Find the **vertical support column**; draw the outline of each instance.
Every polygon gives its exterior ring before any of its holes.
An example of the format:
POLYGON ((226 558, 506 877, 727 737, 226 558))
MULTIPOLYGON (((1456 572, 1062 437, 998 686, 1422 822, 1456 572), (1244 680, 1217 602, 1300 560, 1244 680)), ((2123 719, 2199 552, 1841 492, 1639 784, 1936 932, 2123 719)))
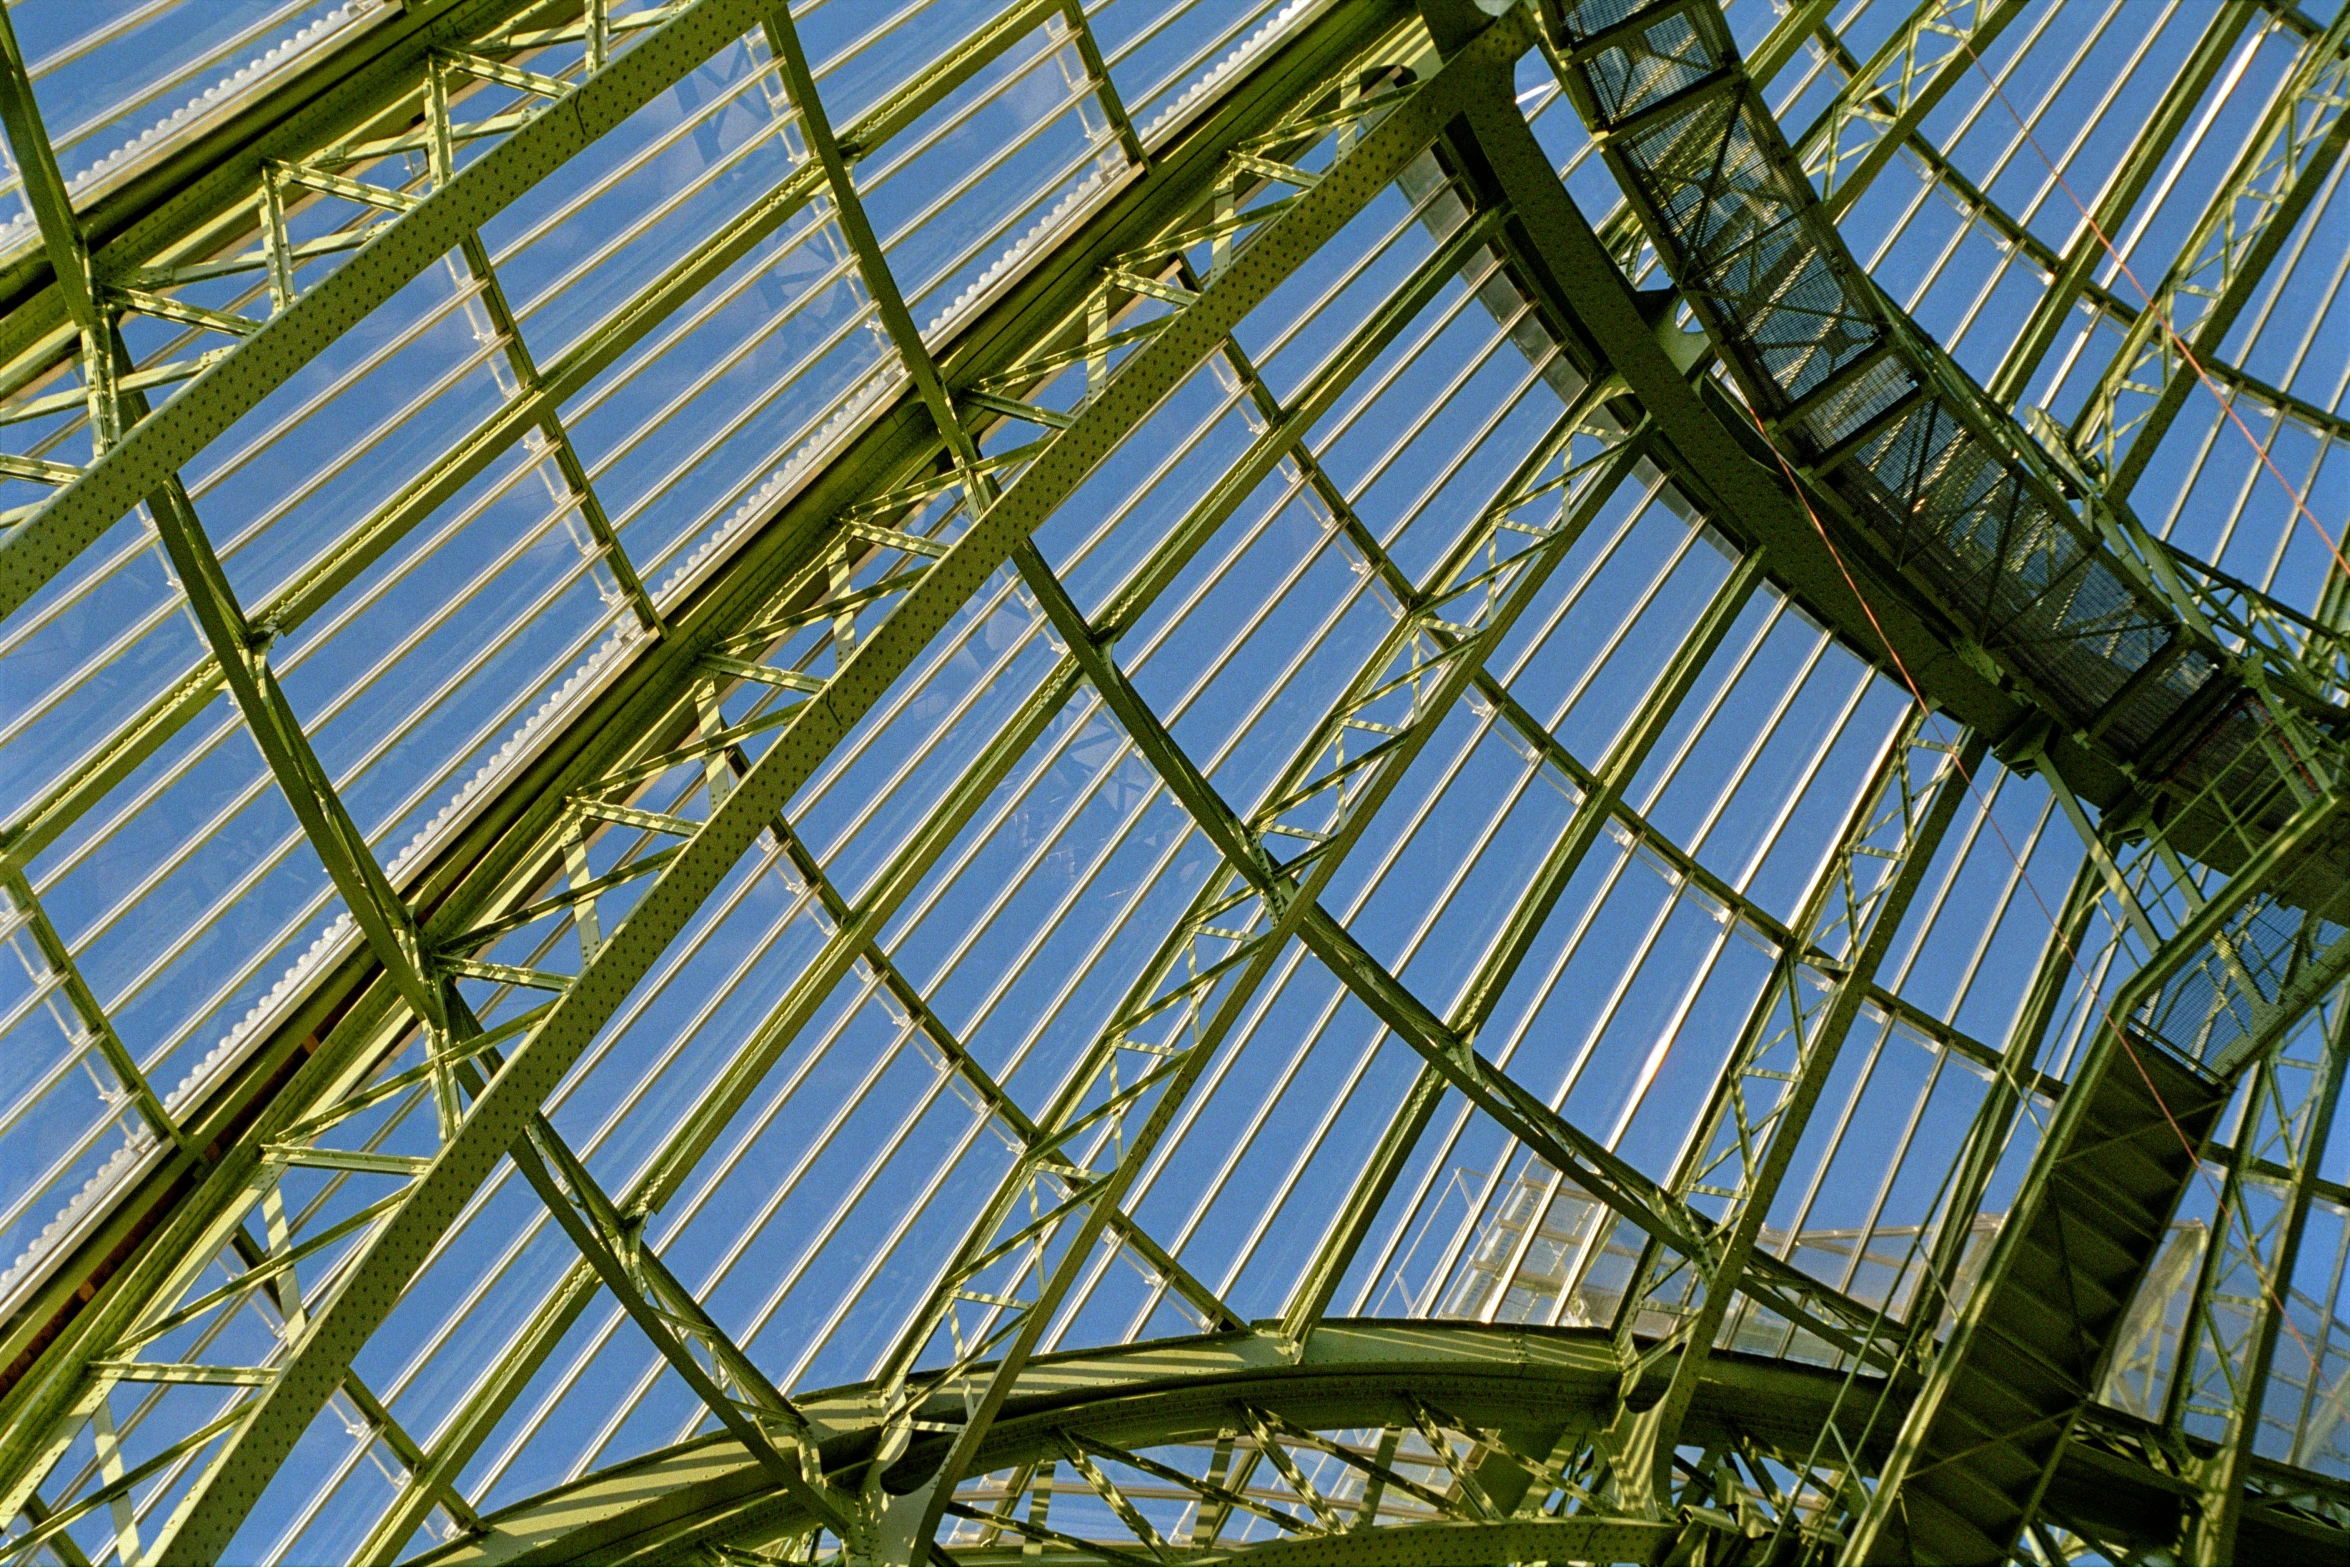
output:
POLYGON ((2315 1027, 2258 1065, 2253 1076, 2233 1158, 2182 1343, 2181 1362, 2169 1402, 2169 1425, 2216 1441, 2216 1450, 2198 1464, 2199 1501, 2185 1543, 2190 1561, 2216 1566, 2238 1560, 2236 1537, 2271 1374, 2321 1158, 2329 1143, 2350 1049, 2350 998, 2337 997, 2333 1027, 2315 1027))
POLYGON ((1622 1406, 1606 1442, 1615 1452, 1615 1483, 1623 1506, 1654 1517, 1670 1510, 1671 1459, 1682 1425, 1783 1177, 1870 986, 1986 746, 1979 736, 1958 745, 1927 739, 1928 715, 1912 708, 1892 737, 1792 927, 1793 937, 1742 1030, 1667 1189, 1700 1208, 1719 1205, 1721 1225, 1710 1255, 1667 1259, 1653 1243, 1643 1249, 1619 1308, 1615 1333, 1625 1369, 1622 1406), (1659 1310, 1679 1320, 1660 1344, 1644 1348, 1637 1336, 1659 1310), (1804 956, 1813 949, 1829 955, 1826 962, 1804 956))

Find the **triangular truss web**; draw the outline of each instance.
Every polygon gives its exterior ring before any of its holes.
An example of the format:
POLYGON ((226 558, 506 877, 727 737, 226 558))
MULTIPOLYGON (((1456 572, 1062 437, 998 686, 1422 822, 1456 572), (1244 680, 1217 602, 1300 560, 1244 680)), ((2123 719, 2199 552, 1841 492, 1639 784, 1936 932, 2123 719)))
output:
POLYGON ((83 29, 13 10, 1 26, 0 305, 0 936, 18 960, 0 993, 0 1561, 1228 1562, 2242 1559, 2350 1535, 2336 1109, 2350 1046, 2350 663, 2324 456, 2350 429, 2312 387, 2343 154, 2350 8, 2174 10, 2145 37, 2004 0, 1522 3, 718 0, 295 6, 256 20, 166 0, 83 29), (2025 149, 2082 202, 2077 228, 2008 204, 2025 149))

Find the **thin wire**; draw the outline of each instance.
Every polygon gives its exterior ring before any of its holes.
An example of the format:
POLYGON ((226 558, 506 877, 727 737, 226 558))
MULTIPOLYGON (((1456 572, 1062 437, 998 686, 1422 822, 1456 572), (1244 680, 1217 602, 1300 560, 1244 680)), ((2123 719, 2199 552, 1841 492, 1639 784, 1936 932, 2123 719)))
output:
POLYGON ((2260 465, 2285 490, 2294 511, 2319 536, 2346 579, 2350 579, 2350 560, 2346 560, 2338 541, 2312 513, 2299 492, 2277 466, 2269 452, 2236 409, 2234 397, 2224 394, 2195 353, 2173 326, 2166 312, 2135 274, 2026 121, 1966 38, 1959 41, 1972 63, 2079 214, 2098 243, 2137 292, 2160 329, 2218 403, 2223 413, 2252 447, 2260 465))
MULTIPOLYGON (((2078 213, 2082 221, 2121 274, 2139 294, 2147 312, 2153 316, 2156 328, 2166 336, 2206 389, 2214 398, 2226 418, 2242 435, 2253 451, 2260 467, 2268 473, 2286 493, 2294 513, 2318 535, 2346 580, 2350 580, 2350 560, 2346 560, 2338 541, 2312 513, 2300 493, 2277 466, 2267 446, 2261 442, 2237 410, 2234 397, 2223 394, 2198 356, 2175 328, 2167 313, 2137 276, 2081 197, 2073 188, 2062 169, 2039 140, 2032 126, 2005 92, 1998 79, 1986 66, 1968 38, 1962 35, 1959 40, 1975 70, 1984 80, 1990 91, 2018 126, 2019 131, 2078 213)), ((2275 1283, 2255 1260, 2252 1267, 2261 1284, 2262 1291, 2305 1353, 2313 1353, 2277 1293, 2275 1283)), ((2208 1172, 2203 1169, 2199 1151, 2189 1147, 2197 1159, 2197 1167, 2207 1183, 2215 1186, 2215 1208, 2224 1207, 2224 1194, 2218 1191, 2208 1172)), ((2127 1037, 2116 1025, 2116 1031, 2143 1078, 2146 1073, 2127 1037)), ((2183 1143, 2187 1139, 2157 1091, 2155 1099, 2183 1143)), ((2248 1147, 2240 1151, 2240 1157, 2249 1158, 2251 1153, 2248 1147)), ((2215 1225, 2227 1216, 2219 1212, 2215 1217, 2215 1225)), ((2249 1418, 2258 1419, 2258 1411, 2250 1411, 2249 1418)), ((2076 971, 2080 967, 2077 957, 2072 957, 2076 971)), ((2316 1150, 2312 1150, 2304 1157, 2316 1157, 2316 1150)), ((2107 1022, 2112 1023, 2110 1011, 2106 1010, 2107 1022)), ((2248 1130, 2240 1141, 2249 1140, 2248 1130)), ((2153 1085, 2148 1078, 2148 1089, 2153 1092, 2153 1085)), ((1848 573, 1846 579, 1849 586, 1852 580, 1848 573)), ((2182 1354, 2186 1354, 2186 1346, 2182 1344, 2182 1354)), ((1870 617, 1874 626, 1875 622, 1873 612, 1870 617)), ((1811 510, 1806 499, 1807 514, 1811 510)), ((2068 958, 2072 956, 2068 943, 2068 958)), ((2064 939, 2059 930, 2060 943, 2064 939)), ((2035 900, 2040 901, 2035 889, 2035 900)), ((1818 527, 1816 515, 1813 524, 1818 527)))
MULTIPOLYGON (((1996 817, 1980 785, 1959 754, 1953 753, 1952 762, 2045 918, 2072 968, 2087 987, 2091 1001, 2121 1046, 2178 1141, 2194 1162, 2195 1171, 2212 1191, 2216 1209, 2225 1209, 2225 1191, 2205 1166, 2199 1144, 2189 1138, 2140 1057, 2127 1030, 2115 1016, 2110 1003, 2097 995, 2097 988, 2057 915, 2049 908, 2019 854, 1996 817)), ((1746 409, 1814 528, 1920 709, 1931 717, 1933 711, 1810 502, 1809 497, 1752 408, 1746 409)), ((2254 1259, 2251 1265, 2263 1293, 2304 1353, 2315 1353, 2299 1330, 2267 1271, 2254 1259)), ((2215 1213, 2215 1228, 2227 1215, 2215 1213)), ((2250 1158, 2249 1150, 2239 1150, 2239 1158, 2250 1158)), ((2191 1347, 2182 1342, 2183 1357, 2191 1347)))

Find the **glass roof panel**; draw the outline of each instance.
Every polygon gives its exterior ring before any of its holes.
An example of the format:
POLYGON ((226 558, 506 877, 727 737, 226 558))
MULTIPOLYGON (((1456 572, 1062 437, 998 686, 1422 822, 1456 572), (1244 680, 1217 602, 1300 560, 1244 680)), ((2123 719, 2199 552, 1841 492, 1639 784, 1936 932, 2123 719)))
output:
MULTIPOLYGON (((1887 1332, 1965 1309, 2074 1083, 2096 1087, 2116 1034, 2152 1041, 2217 992, 2199 1039, 2269 1031, 2113 1330, 2102 1405, 2234 1441, 2216 1337, 2256 1204, 2299 1205, 2248 1452, 2350 1481, 2341 1371, 2350 1145, 2329 1122, 2346 1035, 2326 788, 2189 796, 2196 755, 2341 745, 2345 408, 2342 22, 2327 7, 1740 1, 1718 8, 1810 194, 1741 197, 1825 214, 1942 398, 1984 408, 2151 600, 2227 606, 2173 634, 2249 694, 2131 747, 2002 664, 1994 611, 1963 621, 1834 477, 1862 438, 1808 455, 1724 347, 1732 290, 1698 299, 1653 210, 1624 201, 1628 133, 1593 134, 1582 72, 1616 34, 1547 37, 1477 83, 1564 184, 1599 262, 1555 249, 1478 113, 1403 132, 1455 70, 1407 5, 1336 0, 702 4, 130 5, 103 22, 24 0, 7 12, 55 166, 13 175, 0 338, 0 562, 29 585, 0 623, 0 1051, 0 1310, 22 1351, 109 1247, 157 1302, 120 1355, 68 1335, 87 1394, 40 1465, 0 1442, 0 1483, 39 1489, 2 1545, 120 1560, 216 1524, 228 1559, 295 1562, 463 1549, 488 1515, 733 1424, 697 1378, 797 1400, 857 1383, 904 1428, 925 1370, 1356 1316, 1655 1335, 1702 1319, 1645 1195, 1887 1332), (89 216, 216 122, 197 109, 137 136, 187 94, 255 117, 250 168, 108 229, 89 216), (282 1369, 369 1310, 323 1403, 275 1414, 282 1369), (139 486, 53 567, 16 563, 118 474, 139 486), (2267 636, 2311 653, 2291 729, 2258 673, 2267 636), (296 67, 329 84, 316 111, 285 106, 296 67), (51 174, 80 225, 35 221, 51 174), (135 1260, 158 1224, 194 1262, 135 1260)), ((1807 1367, 1871 1366, 1755 1274, 1709 1342, 1807 1367)), ((1996 571, 2046 571, 2009 540, 1996 571)))

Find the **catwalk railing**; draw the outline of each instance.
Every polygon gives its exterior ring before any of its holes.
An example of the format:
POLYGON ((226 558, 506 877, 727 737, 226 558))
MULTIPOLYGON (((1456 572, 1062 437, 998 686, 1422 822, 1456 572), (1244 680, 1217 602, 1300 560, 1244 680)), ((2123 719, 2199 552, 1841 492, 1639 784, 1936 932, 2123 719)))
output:
MULTIPOLYGON (((2146 453, 2092 467, 2043 419, 2027 434, 1886 299, 1844 246, 1832 216, 1745 70, 1719 10, 1710 0, 1592 0, 1547 8, 1564 83, 1677 289, 1676 303, 1704 332, 1754 429, 1848 582, 1847 553, 1953 628, 1961 653, 2031 703, 2032 715, 1999 743, 2011 762, 2045 764, 2052 733, 2103 753, 2133 790, 2097 824, 2059 773, 2051 777, 2142 947, 2046 1137, 1977 1289, 1932 1366, 1848 1546, 1855 1560, 2003 1558, 2032 1523, 2234 1078, 2269 1054, 2350 968, 2350 916, 2342 895, 2344 765, 2338 638, 2151 540, 2122 498, 2146 453), (2112 852, 2128 836, 2143 836, 2164 897, 2133 890, 2112 852)), ((2192 1549, 2203 1560, 2232 1553, 2246 1441, 2238 1431, 2211 1463, 2192 1549)), ((2284 92, 2316 97, 2329 143, 2338 21, 2284 92)), ((2162 362, 2180 372, 2193 358, 2183 341, 2162 362)), ((2151 391, 2175 407, 2183 374, 2151 391)))
MULTIPOLYGON (((2206 907, 2199 941, 2165 949, 2165 975, 2130 1021, 2149 1038, 2224 1075, 2240 1070, 2350 965, 2339 879, 2324 872, 2350 845, 2336 807, 2346 774, 2339 637, 2159 545, 2075 463, 2042 449, 1890 304, 1853 259, 1742 64, 1718 8, 1707 2, 1590 0, 1559 9, 1555 26, 1565 82, 1680 292, 1831 547, 1875 554, 1958 633, 1961 651, 2031 699, 2040 723, 2088 742, 2132 779, 2148 824, 2186 856, 2233 873, 2232 895, 2206 907)), ((2029 755, 2030 736, 2007 736, 2002 752, 2029 755)))

